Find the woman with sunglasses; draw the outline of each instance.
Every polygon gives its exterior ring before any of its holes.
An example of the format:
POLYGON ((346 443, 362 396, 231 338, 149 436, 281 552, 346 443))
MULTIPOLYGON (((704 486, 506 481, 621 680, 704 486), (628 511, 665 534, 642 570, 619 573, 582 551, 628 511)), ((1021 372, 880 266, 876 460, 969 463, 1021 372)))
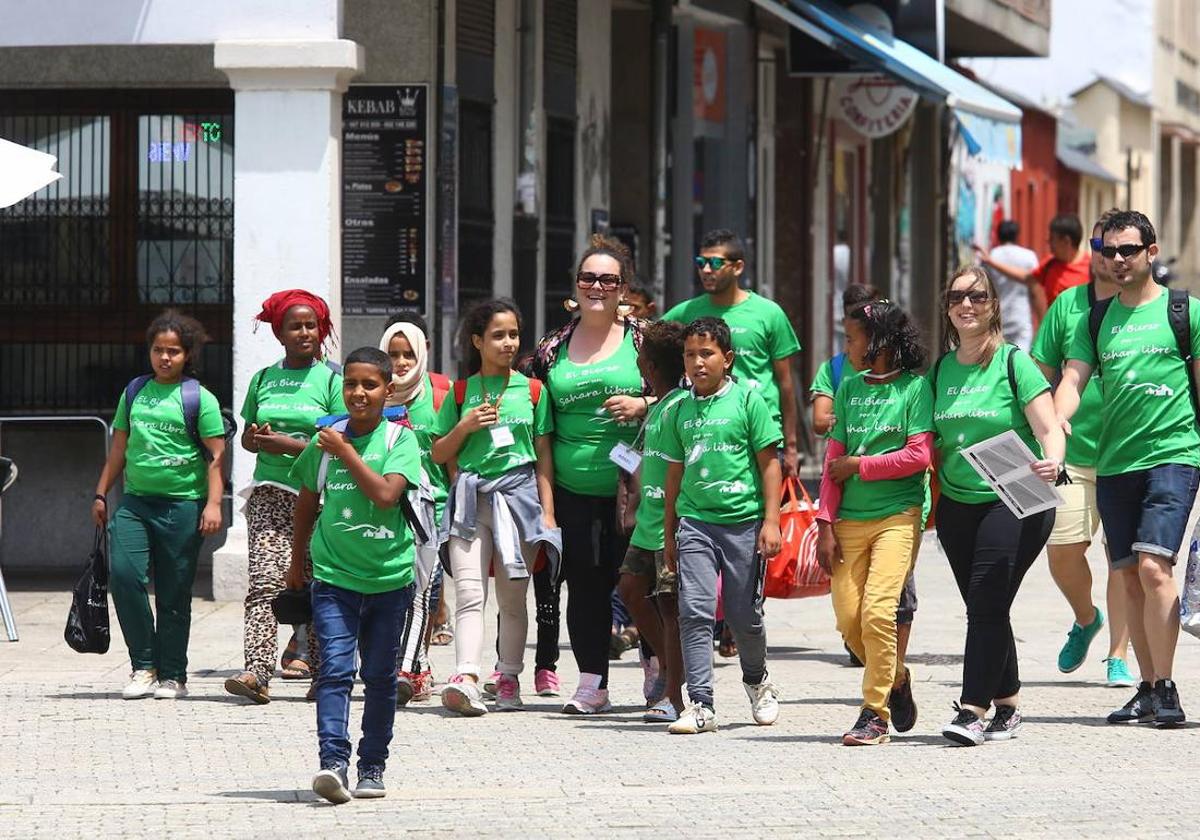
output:
POLYGON ((1046 543, 1055 519, 1053 509, 1018 519, 968 463, 962 450, 1012 429, 1039 458, 1029 468, 1036 477, 1053 485, 1062 467, 1066 439, 1056 419, 1049 384, 1029 355, 1003 340, 998 297, 986 270, 972 266, 955 272, 944 296, 943 353, 928 372, 934 395, 934 445, 941 490, 935 516, 938 538, 948 559, 967 610, 967 622, 962 689, 955 717, 943 730, 944 737, 967 747, 1014 737, 1021 725, 1017 655, 1009 611, 1023 578, 1046 543), (984 718, 993 706, 995 710, 990 723, 984 718))
MULTIPOLYGON (((579 315, 541 340, 526 373, 546 383, 554 413, 555 508, 563 538, 562 575, 568 589, 567 620, 572 649, 580 672, 579 687, 562 709, 566 714, 592 714, 610 710, 607 686, 612 615, 611 598, 629 539, 618 520, 618 466, 609 456, 619 444, 632 445, 652 392, 638 371, 637 358, 642 341, 642 321, 620 315, 617 308, 634 272, 629 250, 619 241, 596 235, 582 256, 576 275, 576 299, 567 307, 579 315)), ((538 598, 538 669, 534 679, 541 695, 547 651, 557 649, 558 586, 547 592, 545 587, 535 587, 538 598)))

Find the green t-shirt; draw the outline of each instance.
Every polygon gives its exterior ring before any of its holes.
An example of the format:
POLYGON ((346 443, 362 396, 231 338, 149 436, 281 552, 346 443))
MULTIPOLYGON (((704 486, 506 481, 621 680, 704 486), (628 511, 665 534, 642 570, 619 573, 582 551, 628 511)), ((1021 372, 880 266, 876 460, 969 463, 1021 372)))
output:
MULTIPOLYGON (((445 466, 435 463, 432 458, 432 445, 437 432, 437 413, 434 408, 433 389, 432 381, 427 378, 421 396, 407 406, 408 416, 416 435, 421 455, 421 462, 432 488, 435 506, 436 521, 440 522, 441 516, 449 491, 449 479, 445 466)), ((443 403, 453 401, 453 390, 443 398, 443 403)))
MULTIPOLYGON (((195 500, 208 497, 207 462, 186 429, 180 383, 163 384, 151 379, 138 393, 127 420, 124 392, 119 399, 112 428, 129 433, 125 457, 124 492, 137 496, 195 500)), ((218 438, 224 435, 224 425, 217 400, 207 389, 201 387, 197 427, 201 438, 218 438)))
POLYGON ((673 406, 689 394, 685 389, 675 389, 651 407, 644 428, 640 474, 641 495, 636 514, 636 526, 630 538, 630 545, 650 551, 660 551, 664 545, 664 514, 667 461, 661 448, 666 426, 674 422, 669 413, 673 406))
MULTIPOLYGON (((362 594, 374 594, 403 588, 413 582, 413 538, 404 519, 401 507, 381 508, 365 496, 351 473, 340 459, 330 457, 325 478, 323 503, 311 541, 314 579, 362 594)), ((415 433, 399 424, 381 421, 371 433, 350 439, 354 448, 368 466, 380 475, 399 474, 413 487, 419 482, 420 454, 415 433), (388 449, 388 434, 396 435, 394 444, 388 449)), ((322 491, 317 485, 323 453, 314 439, 297 459, 291 474, 296 483, 314 492, 322 491)))
MULTIPOLYGON (((997 497, 961 453, 963 449, 1011 429, 1017 433, 1036 456, 1042 452, 1024 413, 1025 406, 1042 393, 1049 390, 1049 384, 1030 356, 1012 345, 1005 344, 998 349, 987 367, 960 364, 953 350, 946 354, 937 369, 937 380, 934 386, 934 419, 935 445, 940 459, 939 476, 942 493, 958 502, 970 504, 996 501, 997 497), (1017 398, 1008 378, 1007 356, 1013 351, 1017 398)), ((932 381, 934 369, 932 365, 928 375, 932 381)))
POLYGON ((713 306, 708 295, 702 295, 676 305, 663 316, 663 320, 674 320, 686 324, 700 317, 711 316, 722 318, 729 326, 735 354, 733 372, 741 383, 750 388, 760 390, 776 425, 782 427, 781 401, 773 366, 774 361, 787 358, 800 351, 801 347, 795 332, 786 314, 778 304, 750 291, 746 300, 731 307, 713 306))
MULTIPOLYGON (((517 467, 536 462, 535 438, 555 431, 547 393, 540 394, 537 406, 532 405, 528 378, 513 370, 500 401, 499 420, 496 425, 473 433, 464 441, 456 459, 459 470, 474 472, 484 479, 495 478, 517 467), (514 443, 498 447, 493 442, 493 431, 499 426, 509 426, 514 443)), ((488 376, 484 384, 479 373, 468 377, 462 413, 482 403, 483 391, 481 383, 486 385, 489 398, 494 404, 498 392, 504 385, 504 376, 488 376)), ((459 421, 461 414, 452 391, 443 403, 436 420, 435 437, 442 437, 449 433, 459 421)))
MULTIPOLYGON (((1100 326, 1097 342, 1102 359, 1101 384, 1103 399, 1102 423, 1098 439, 1099 454, 1097 468, 1098 475, 1118 475, 1170 463, 1200 466, 1200 440, 1190 396, 1189 378, 1167 318, 1168 292, 1164 289, 1157 299, 1132 309, 1114 297, 1100 326)), ((1096 366, 1096 353, 1084 318, 1066 357, 1096 366)), ((1200 310, 1195 299, 1189 299, 1192 353, 1200 356, 1200 310)))
POLYGON ((643 384, 637 365, 637 355, 631 333, 627 332, 617 350, 605 360, 589 364, 577 364, 571 361, 565 345, 548 373, 547 386, 553 402, 555 431, 554 452, 555 482, 573 493, 602 497, 615 495, 618 481, 618 468, 608 457, 617 442, 631 443, 638 432, 638 421, 618 422, 603 406, 610 396, 621 395, 641 396, 643 392, 643 384))
POLYGON ((684 466, 680 495, 676 505, 676 515, 711 524, 734 524, 762 519, 764 511, 762 484, 756 456, 763 449, 776 446, 782 441, 780 431, 760 393, 730 380, 710 397, 696 397, 692 392, 672 409, 673 423, 664 424, 662 439, 663 458, 672 462, 683 462, 684 466))
MULTIPOLYGON (((882 384, 872 384, 859 374, 842 380, 835 399, 835 423, 829 436, 845 445, 847 454, 859 456, 883 455, 904 449, 908 437, 933 430, 932 396, 926 379, 910 372, 903 372, 893 381, 882 384)), ((856 474, 845 482, 838 518, 852 520, 873 520, 895 515, 923 505, 925 497, 925 471, 904 478, 864 481, 856 474)))
MULTIPOLYGON (((1043 364, 1057 369, 1063 367, 1077 330, 1087 331, 1087 319, 1090 308, 1088 292, 1090 285, 1086 285, 1068 288, 1054 300, 1041 324, 1031 350, 1031 355, 1043 364)), ((1094 371, 1081 396, 1079 408, 1072 420, 1072 433, 1067 439, 1065 461, 1070 464, 1083 467, 1095 467, 1097 458, 1097 440, 1100 432, 1102 400, 1098 371, 1094 371)))
MULTIPOLYGON (((825 396, 832 399, 835 395, 835 390, 833 386, 832 359, 827 359, 819 367, 810 387, 810 398, 814 398, 817 396, 825 396)), ((845 371, 843 371, 843 378, 845 378, 845 371)))
MULTIPOLYGON (((282 361, 259 371, 251 380, 241 414, 247 424, 270 424, 272 431, 308 442, 315 433, 315 421, 325 415, 346 413, 342 392, 342 376, 320 360, 303 369, 284 368, 282 361)), ((279 486, 298 492, 299 486, 289 475, 298 455, 276 454, 260 451, 255 458, 254 482, 279 486)))

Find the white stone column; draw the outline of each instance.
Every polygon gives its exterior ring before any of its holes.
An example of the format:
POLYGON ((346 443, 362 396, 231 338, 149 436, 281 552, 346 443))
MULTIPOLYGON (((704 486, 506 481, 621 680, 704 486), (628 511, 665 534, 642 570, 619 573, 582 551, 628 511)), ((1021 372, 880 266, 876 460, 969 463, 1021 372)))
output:
MULTIPOLYGON (((362 48, 351 40, 318 41, 227 41, 214 44, 214 66, 228 76, 235 95, 234 332, 233 336, 234 398, 238 411, 254 372, 281 356, 280 346, 266 324, 255 331, 253 319, 264 299, 277 290, 301 287, 321 296, 330 304, 336 329, 340 328, 341 267, 340 262, 340 143, 342 95, 351 77, 364 67, 362 48)), ((246 527, 236 498, 234 515, 224 546, 213 555, 213 589, 216 600, 239 600, 246 594, 246 527)), ((233 485, 235 493, 250 484, 254 458, 237 446, 233 456, 233 485)))

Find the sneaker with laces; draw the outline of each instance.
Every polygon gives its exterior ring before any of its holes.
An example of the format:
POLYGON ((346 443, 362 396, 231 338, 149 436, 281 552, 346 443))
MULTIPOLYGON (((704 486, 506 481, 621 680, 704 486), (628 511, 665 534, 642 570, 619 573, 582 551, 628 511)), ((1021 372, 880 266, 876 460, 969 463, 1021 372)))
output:
POLYGON ((1145 681, 1141 681, 1134 696, 1120 708, 1112 712, 1107 716, 1106 721, 1111 724, 1136 723, 1150 722, 1156 718, 1155 699, 1151 684, 1145 681))
POLYGON ((1063 673, 1071 673, 1078 669, 1084 662, 1089 648, 1092 641, 1102 628, 1105 622, 1104 614, 1098 607, 1094 607, 1095 612, 1092 622, 1086 626, 1081 626, 1074 622, 1068 634, 1068 638, 1058 656, 1058 669, 1063 673))
POLYGON ((185 698, 188 694, 188 690, 185 683, 181 681, 172 679, 159 681, 158 685, 153 694, 155 700, 160 699, 172 700, 185 698))
POLYGON ((463 716, 470 717, 481 716, 487 714, 487 708, 483 701, 482 695, 476 682, 460 674, 456 674, 442 690, 441 695, 443 706, 463 716))
POLYGON ((414 673, 401 670, 397 672, 397 707, 404 707, 413 699, 416 693, 416 688, 415 684, 419 677, 414 673))
POLYGON ((535 677, 535 690, 538 696, 547 697, 555 697, 560 695, 561 691, 561 686, 559 678, 556 672, 549 669, 544 668, 536 670, 535 677))
POLYGON ((1130 671, 1124 659, 1117 657, 1111 657, 1104 660, 1107 666, 1106 687, 1137 687, 1138 681, 1130 671))
POLYGON ((1022 724, 1022 719, 1019 711, 1016 707, 1007 705, 996 705, 994 714, 988 726, 984 729, 983 736, 984 740, 989 742, 1009 740, 1016 737, 1022 724))
POLYGON ((601 676, 597 674, 581 673, 579 684, 573 696, 562 708, 561 713, 575 715, 590 715, 612 711, 608 690, 599 687, 601 676))
POLYGON ((499 680, 502 675, 498 670, 494 670, 485 681, 484 680, 481 686, 482 695, 485 700, 494 700, 496 696, 497 686, 499 680))
POLYGON ((676 721, 668 725, 668 732, 672 734, 698 734, 718 731, 718 726, 715 711, 711 708, 698 703, 692 703, 679 717, 676 721))
POLYGON ((984 722, 980 717, 970 710, 963 708, 956 702, 954 706, 957 713, 954 719, 943 728, 942 734, 950 740, 962 746, 976 746, 984 743, 984 722))
POLYGON ((743 683, 743 687, 750 701, 753 720, 757 725, 764 726, 772 725, 777 721, 779 714, 779 689, 764 675, 762 682, 756 685, 743 683))
POLYGON ((495 711, 518 711, 523 709, 523 703, 520 693, 520 687, 518 677, 502 674, 498 679, 496 688, 495 711))
POLYGON ((842 740, 843 745, 848 746, 879 745, 889 742, 888 724, 872 709, 863 707, 853 728, 845 733, 842 740))
POLYGON ((153 670, 142 669, 134 671, 131 675, 130 681, 123 689, 121 693, 122 698, 126 700, 140 699, 152 696, 158 686, 157 673, 153 670))
POLYGON ((351 794, 348 786, 347 765, 335 762, 324 765, 312 779, 312 789, 314 793, 335 805, 347 803, 351 800, 351 794))
POLYGON ((413 682, 414 692, 410 702, 426 702, 432 698, 434 683, 434 678, 431 670, 427 670, 415 675, 415 678, 413 682))
POLYGON ((912 692, 911 673, 906 666, 904 680, 899 686, 893 686, 889 695, 888 702, 892 726, 901 733, 910 731, 915 725, 918 716, 918 712, 912 692))
POLYGON ((1186 716, 1180 704, 1177 686, 1170 678, 1156 681, 1153 688, 1155 704, 1154 724, 1156 728, 1173 728, 1184 725, 1186 716))
POLYGON ((376 765, 368 765, 366 766, 359 766, 357 783, 352 794, 354 798, 382 798, 386 796, 386 788, 383 781, 384 767, 376 765))

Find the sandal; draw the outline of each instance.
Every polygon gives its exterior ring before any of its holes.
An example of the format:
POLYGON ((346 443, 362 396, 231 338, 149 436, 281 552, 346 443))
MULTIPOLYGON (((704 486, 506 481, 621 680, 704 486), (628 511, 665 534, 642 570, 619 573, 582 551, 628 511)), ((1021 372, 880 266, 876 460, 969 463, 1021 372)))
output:
POLYGON ((248 672, 244 672, 238 676, 229 678, 224 683, 225 690, 230 694, 247 698, 258 704, 269 704, 269 693, 267 685, 261 685, 256 677, 248 672))
POLYGON ((645 710, 642 720, 648 723, 671 723, 678 720, 678 714, 671 700, 664 697, 664 698, 645 710))
POLYGON ((294 681, 310 680, 312 676, 311 669, 308 662, 302 659, 295 658, 282 660, 281 678, 285 680, 294 681))
POLYGON ((447 646, 453 643, 454 639, 454 633, 451 625, 448 621, 436 625, 434 628, 430 638, 430 644, 436 646, 447 646))

